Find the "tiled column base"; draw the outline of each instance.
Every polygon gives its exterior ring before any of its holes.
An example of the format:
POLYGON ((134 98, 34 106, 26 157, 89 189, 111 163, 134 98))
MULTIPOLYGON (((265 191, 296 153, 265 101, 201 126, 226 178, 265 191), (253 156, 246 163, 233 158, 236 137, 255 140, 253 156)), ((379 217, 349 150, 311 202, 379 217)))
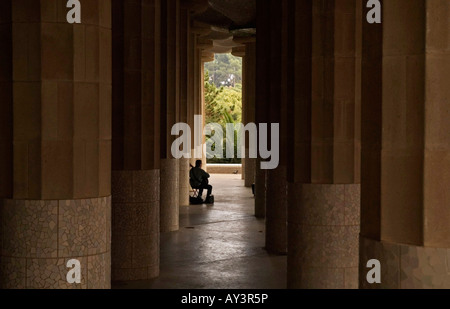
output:
POLYGON ((173 159, 165 159, 161 161, 161 181, 160 206, 161 218, 160 220, 161 232, 168 232, 177 231, 179 228, 179 160, 173 159))
POLYGON ((256 159, 247 158, 246 160, 245 158, 245 164, 244 169, 245 167, 245 186, 247 187, 251 187, 255 182, 255 175, 256 159))
POLYGON ((183 158, 179 160, 179 205, 182 206, 189 206, 189 198, 190 188, 189 179, 190 165, 189 159, 185 159, 183 158))
POLYGON ((370 239, 360 236, 360 272, 359 279, 360 288, 365 289, 450 289, 450 248, 431 248, 400 244, 390 243, 370 239), (369 284, 367 280, 367 274, 370 269, 366 267, 367 262, 372 259, 376 259, 380 261, 381 267, 381 284, 369 284))
POLYGON ((112 281, 120 281, 146 280, 159 276, 159 246, 160 242, 159 211, 159 190, 160 182, 158 169, 148 171, 112 171, 112 190, 113 194, 112 215, 112 281))
POLYGON ((259 163, 258 160, 256 164, 255 183, 255 216, 258 218, 265 218, 266 214, 266 170, 261 170, 259 167, 259 163))
POLYGON ((286 176, 286 167, 280 166, 276 169, 267 171, 267 187, 266 210, 266 249, 270 252, 278 254, 287 254, 287 200, 288 194, 287 190, 288 188, 286 176))
POLYGON ((360 185, 289 184, 288 243, 288 284, 289 288, 329 289, 358 288, 358 245, 360 217, 360 185))
POLYGON ((111 285, 111 258, 110 247, 111 197, 90 199, 74 200, 0 200, 1 247, 0 282, 0 288, 15 289, 109 289, 111 285), (81 284, 68 284, 67 275, 70 270, 66 265, 72 259, 80 260, 81 267, 81 284))

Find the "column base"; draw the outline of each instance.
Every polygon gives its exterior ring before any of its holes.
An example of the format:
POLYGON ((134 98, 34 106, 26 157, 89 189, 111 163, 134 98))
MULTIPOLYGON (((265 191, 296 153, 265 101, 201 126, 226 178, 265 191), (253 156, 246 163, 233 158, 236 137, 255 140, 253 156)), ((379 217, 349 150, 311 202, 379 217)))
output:
POLYGON ((450 248, 430 248, 411 245, 389 243, 370 239, 360 236, 360 265, 359 284, 361 289, 450 289, 450 248), (380 261, 381 265, 381 284, 369 284, 367 280, 367 274, 370 269, 366 267, 367 262, 372 259, 376 259, 380 261))
POLYGON ((112 206, 112 281, 130 281, 151 279, 159 276, 160 230, 160 222, 159 191, 160 181, 159 170, 152 170, 148 171, 113 171, 112 178, 113 201, 112 206))
POLYGON ((189 159, 184 159, 184 158, 179 160, 179 205, 182 206, 189 206, 189 198, 190 188, 189 179, 190 165, 189 159))
POLYGON ((267 251, 275 254, 279 254, 283 255, 287 254, 287 210, 288 188, 286 172, 286 167, 281 166, 274 170, 267 171, 267 186, 266 209, 266 247, 267 251))
POLYGON ((266 171, 259 168, 259 166, 256 166, 255 185, 255 216, 258 218, 265 218, 266 214, 266 171))
POLYGON ((252 186, 255 182, 255 173, 256 163, 256 159, 247 158, 246 160, 245 158, 245 166, 243 166, 243 168, 245 171, 245 186, 248 187, 252 187, 252 186))
POLYGON ((160 212, 161 216, 160 221, 160 228, 161 232, 170 232, 179 230, 179 160, 175 159, 163 159, 161 162, 161 175, 160 212))
POLYGON ((111 289, 111 240, 110 236, 111 210, 111 197, 74 200, 0 200, 1 240, 0 276, 0 288, 5 289, 111 289), (81 265, 81 284, 70 284, 67 280, 67 275, 70 270, 66 264, 73 259, 77 259, 81 265))
POLYGON ((358 244, 360 217, 360 185, 356 184, 346 185, 298 184, 289 184, 289 212, 288 235, 288 287, 305 289, 358 289, 358 244))

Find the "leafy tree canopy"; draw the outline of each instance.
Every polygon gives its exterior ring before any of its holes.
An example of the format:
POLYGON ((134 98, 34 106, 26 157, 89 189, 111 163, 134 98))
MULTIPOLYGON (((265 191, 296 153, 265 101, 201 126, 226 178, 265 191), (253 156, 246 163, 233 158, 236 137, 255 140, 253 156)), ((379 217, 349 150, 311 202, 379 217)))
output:
POLYGON ((234 56, 230 54, 216 54, 214 62, 205 63, 205 69, 210 72, 209 78, 209 82, 213 83, 219 88, 222 86, 228 86, 234 87, 238 84, 242 84, 242 58, 234 56))

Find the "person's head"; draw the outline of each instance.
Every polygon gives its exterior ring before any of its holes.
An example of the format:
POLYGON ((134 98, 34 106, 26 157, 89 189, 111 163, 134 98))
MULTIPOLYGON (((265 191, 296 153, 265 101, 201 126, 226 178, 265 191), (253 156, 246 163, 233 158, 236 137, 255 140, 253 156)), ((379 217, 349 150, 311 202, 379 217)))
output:
POLYGON ((196 165, 194 165, 198 168, 201 168, 202 164, 202 160, 197 160, 196 163, 196 165))

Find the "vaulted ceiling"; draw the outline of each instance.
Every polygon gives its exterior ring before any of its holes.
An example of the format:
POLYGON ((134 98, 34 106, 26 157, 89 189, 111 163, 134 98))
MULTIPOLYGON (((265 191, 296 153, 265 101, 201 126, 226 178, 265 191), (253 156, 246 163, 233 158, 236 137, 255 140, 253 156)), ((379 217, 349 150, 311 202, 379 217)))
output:
POLYGON ((241 46, 242 38, 254 37, 256 33, 256 0, 187 0, 191 9, 191 15, 194 22, 194 27, 203 27, 205 30, 201 37, 201 41, 205 44, 211 44, 209 51, 215 53, 224 53, 231 52, 234 47, 241 46))

